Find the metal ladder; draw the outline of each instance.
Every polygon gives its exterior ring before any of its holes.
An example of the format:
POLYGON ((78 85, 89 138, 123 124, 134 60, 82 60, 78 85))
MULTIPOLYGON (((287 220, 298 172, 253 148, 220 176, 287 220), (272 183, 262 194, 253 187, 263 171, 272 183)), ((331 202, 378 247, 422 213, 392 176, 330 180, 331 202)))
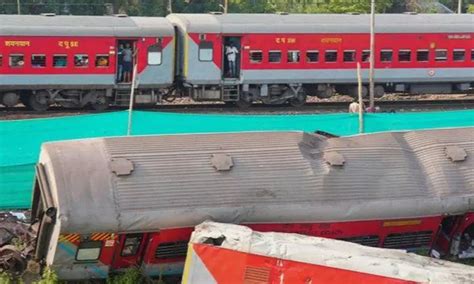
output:
POLYGON ((231 85, 227 85, 223 84, 222 87, 222 100, 225 101, 238 101, 240 96, 240 85, 236 84, 231 85))
POLYGON ((131 85, 129 84, 120 84, 122 85, 118 85, 115 91, 115 102, 114 100, 115 105, 120 106, 128 106, 130 102, 130 93, 131 85))

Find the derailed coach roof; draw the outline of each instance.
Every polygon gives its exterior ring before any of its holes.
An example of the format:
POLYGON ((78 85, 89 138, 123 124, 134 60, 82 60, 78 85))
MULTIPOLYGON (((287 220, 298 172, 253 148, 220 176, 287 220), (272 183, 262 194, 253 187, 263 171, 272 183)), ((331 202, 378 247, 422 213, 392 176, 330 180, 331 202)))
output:
POLYGON ((135 17, 103 16, 54 16, 32 15, 0 15, 0 35, 19 36, 105 36, 128 37, 167 36, 175 35, 172 25, 165 18, 159 17, 135 17))
POLYGON ((62 231, 71 233, 152 231, 165 228, 194 226, 207 219, 222 222, 261 223, 317 222, 409 218, 417 216, 432 216, 446 213, 458 214, 474 208, 474 128, 385 133, 337 138, 332 138, 300 132, 268 132, 128 137, 77 140, 43 144, 39 162, 43 165, 54 202, 58 210, 62 231))
MULTIPOLYGON (((370 15, 365 14, 359 15, 337 14, 217 14, 171 14, 166 17, 172 22, 190 33, 240 33, 368 33, 370 26, 370 15)), ((474 32, 474 14, 419 14, 415 15, 401 14, 377 14, 376 19, 376 33, 411 33, 474 32)))

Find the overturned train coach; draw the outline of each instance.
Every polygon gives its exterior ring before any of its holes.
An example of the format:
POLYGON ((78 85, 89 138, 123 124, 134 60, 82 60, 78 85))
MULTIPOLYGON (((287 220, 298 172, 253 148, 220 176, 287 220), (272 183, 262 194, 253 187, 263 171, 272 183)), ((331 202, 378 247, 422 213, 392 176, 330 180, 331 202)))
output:
POLYGON ((62 279, 105 278, 109 273, 133 266, 139 266, 150 276, 181 274, 189 238, 194 226, 206 220, 244 224, 258 231, 289 232, 344 240, 369 246, 411 250, 430 250, 432 255, 443 257, 474 258, 474 175, 474 128, 455 129, 385 133, 338 138, 300 132, 266 132, 127 137, 78 140, 43 144, 37 168, 33 199, 32 222, 39 223, 35 260, 56 270, 62 279))
MULTIPOLYGON (((6 106, 14 106, 20 101, 27 106, 36 110, 45 110, 53 104, 69 107, 91 106, 96 109, 103 109, 110 105, 127 105, 130 99, 131 81, 135 76, 136 104, 155 104, 181 96, 188 96, 197 101, 225 101, 245 107, 256 101, 271 104, 289 103, 295 106, 303 105, 307 96, 331 97, 336 92, 352 95, 357 94, 356 63, 361 62, 363 81, 367 84, 369 63, 369 15, 209 14, 172 14, 166 17, 90 16, 58 16, 46 14, 41 16, 0 15, 0 103, 6 106), (133 52, 131 64, 136 65, 136 73, 123 63, 120 51, 128 45, 133 52)), ((431 15, 377 14, 375 61, 375 94, 378 98, 387 92, 424 93, 466 92, 472 86, 474 69, 473 24, 474 15, 431 15)), ((367 94, 367 87, 363 85, 363 93, 367 94)))

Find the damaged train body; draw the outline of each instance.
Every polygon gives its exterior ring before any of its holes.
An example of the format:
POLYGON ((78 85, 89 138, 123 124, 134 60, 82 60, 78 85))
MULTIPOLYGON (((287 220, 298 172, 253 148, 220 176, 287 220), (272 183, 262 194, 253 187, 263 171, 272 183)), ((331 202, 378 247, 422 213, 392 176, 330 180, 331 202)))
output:
POLYGON ((148 276, 181 275, 192 228, 206 220, 242 224, 259 231, 288 232, 344 240, 370 246, 411 250, 428 249, 437 257, 474 258, 474 175, 474 128, 453 129, 384 133, 346 137, 334 137, 302 132, 266 132, 125 137, 75 140, 43 144, 37 168, 33 197, 32 222, 39 226, 34 259, 43 265, 52 267, 62 279, 105 278, 108 274, 133 266, 140 266, 148 276))

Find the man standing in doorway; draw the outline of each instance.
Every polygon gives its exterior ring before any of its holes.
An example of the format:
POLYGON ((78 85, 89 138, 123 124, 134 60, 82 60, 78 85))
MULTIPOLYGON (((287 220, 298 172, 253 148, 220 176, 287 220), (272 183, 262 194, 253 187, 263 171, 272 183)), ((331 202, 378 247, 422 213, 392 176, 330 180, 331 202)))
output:
POLYGON ((120 44, 119 47, 117 57, 117 65, 118 69, 117 76, 117 80, 118 82, 122 82, 123 80, 123 52, 124 48, 123 44, 120 44))
POLYGON ((237 74, 236 65, 236 59, 237 55, 239 52, 238 50, 232 42, 231 44, 226 47, 226 53, 229 67, 230 77, 235 78, 237 74))
POLYGON ((129 43, 126 43, 125 47, 122 52, 123 54, 123 82, 127 83, 131 82, 131 76, 133 61, 133 52, 131 48, 129 43))

